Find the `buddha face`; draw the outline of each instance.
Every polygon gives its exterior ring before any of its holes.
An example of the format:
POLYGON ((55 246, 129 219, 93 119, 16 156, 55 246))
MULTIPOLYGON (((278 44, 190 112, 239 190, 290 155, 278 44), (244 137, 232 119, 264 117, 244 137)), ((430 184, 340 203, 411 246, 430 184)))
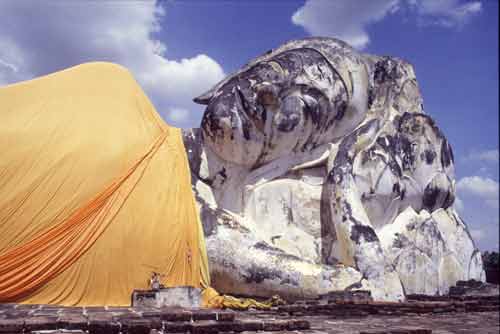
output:
POLYGON ((317 51, 310 49, 299 49, 283 52, 254 66, 234 77, 216 91, 208 102, 202 121, 202 126, 205 142, 218 156, 224 160, 249 167, 256 167, 280 157, 313 148, 343 134, 335 132, 335 127, 344 120, 349 118, 348 101, 345 84, 327 60, 317 51))

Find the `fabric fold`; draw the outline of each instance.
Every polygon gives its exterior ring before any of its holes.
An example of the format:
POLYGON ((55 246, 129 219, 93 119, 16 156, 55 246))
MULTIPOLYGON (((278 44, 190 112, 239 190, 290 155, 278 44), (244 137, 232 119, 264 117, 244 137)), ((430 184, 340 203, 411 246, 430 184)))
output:
POLYGON ((170 127, 164 122, 128 71, 120 66, 108 63, 88 63, 28 81, 0 88, 0 222, 0 302, 42 303, 68 305, 128 305, 133 289, 146 289, 152 271, 162 273, 166 286, 181 286, 206 287, 210 285, 206 253, 200 221, 191 189, 190 174, 180 129, 170 127))

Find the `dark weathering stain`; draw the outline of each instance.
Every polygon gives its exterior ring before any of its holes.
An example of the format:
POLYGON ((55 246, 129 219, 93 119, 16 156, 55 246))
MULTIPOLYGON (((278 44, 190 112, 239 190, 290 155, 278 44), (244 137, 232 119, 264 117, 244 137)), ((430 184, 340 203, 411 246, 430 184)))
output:
POLYGON ((347 173, 352 173, 352 164, 353 158, 351 155, 357 141, 359 137, 366 133, 373 127, 378 126, 378 122, 376 119, 372 119, 342 140, 337 154, 335 158, 334 168, 330 172, 328 176, 328 181, 333 183, 335 181, 335 177, 339 177, 339 181, 342 174, 347 173), (347 167, 347 170, 344 172, 341 167, 347 167))
POLYGON ((279 258, 284 260, 301 261, 302 261, 302 259, 294 255, 286 253, 282 249, 275 247, 272 246, 265 242, 261 241, 253 245, 252 247, 256 249, 262 250, 273 254, 279 258))
POLYGON ((454 162, 454 158, 452 149, 447 140, 443 138, 443 140, 441 144, 441 161, 444 167, 447 167, 454 162))
POLYGON ((392 192, 399 195, 401 194, 401 188, 399 183, 394 183, 393 186, 392 192))
POLYGON ((272 280, 276 280, 283 284, 288 284, 292 285, 299 286, 299 282, 285 272, 280 270, 279 263, 276 267, 276 269, 271 269, 268 267, 264 267, 253 264, 241 275, 244 277, 246 283, 262 283, 265 279, 272 280))
POLYGON ((206 131, 204 132, 212 138, 214 138, 217 136, 223 137, 224 133, 223 128, 220 126, 219 121, 220 115, 217 115, 216 112, 212 111, 208 106, 205 112, 201 123, 201 127, 206 131))
POLYGON ((395 248, 404 248, 407 244, 408 246, 409 241, 407 237, 400 233, 395 233, 395 237, 393 241, 392 247, 395 248))
POLYGON ((212 209, 195 191, 195 196, 198 202, 201 203, 200 214, 204 236, 208 237, 217 233, 217 215, 223 210, 217 209, 212 209))
POLYGON ((221 182, 219 183, 223 184, 226 181, 227 177, 226 170, 224 166, 221 170, 216 173, 213 177, 209 178, 202 178, 201 176, 197 175, 197 178, 206 184, 210 186, 213 186, 217 178, 217 176, 220 176, 221 178, 221 182))
POLYGON ((297 283, 293 281, 289 278, 287 278, 283 279, 280 283, 282 285, 284 284, 297 285, 297 283))
POLYGON ((421 153, 421 159, 424 160, 429 165, 433 163, 437 155, 433 150, 427 149, 425 151, 421 153))
POLYGON ((437 200, 439 195, 441 191, 441 189, 430 184, 425 188, 423 198, 423 204, 424 208, 428 210, 432 210, 436 205, 437 200))
POLYGON ((375 100, 376 95, 375 91, 373 87, 370 87, 368 91, 368 109, 370 109, 371 108, 373 103, 375 100))
POLYGON ((336 120, 341 120, 344 116, 347 109, 347 104, 344 100, 341 105, 340 105, 336 114, 334 118, 336 120))
POLYGON ((279 123, 277 127, 279 131, 284 132, 291 132, 298 124, 300 120, 298 117, 289 117, 285 119, 284 119, 279 123))
POLYGON ((254 248, 267 251, 273 251, 282 253, 283 252, 281 249, 271 246, 267 243, 263 241, 259 241, 261 242, 258 242, 252 246, 254 248))
MULTIPOLYGON (((317 103, 315 104, 311 103, 306 100, 303 100, 304 104, 304 108, 303 113, 304 111, 304 118, 307 122, 307 120, 311 119, 312 123, 317 127, 321 125, 320 119, 321 120, 320 114, 318 109, 319 109, 317 103)), ((309 93, 309 95, 313 95, 313 98, 315 98, 315 101, 319 101, 319 97, 315 97, 313 94, 309 93)))
POLYGON ((250 140, 250 127, 249 122, 245 121, 247 120, 242 120, 242 129, 244 137, 246 140, 250 140))
POLYGON ((361 238, 362 238, 367 242, 378 242, 379 240, 376 234, 372 228, 368 226, 364 225, 354 225, 351 229, 351 234, 350 238, 356 243, 359 244, 361 238))
POLYGON ((342 206, 344 211, 345 211, 345 214, 343 214, 342 219, 343 222, 347 221, 348 219, 354 223, 356 227, 358 225, 362 226, 362 223, 355 218, 352 214, 352 209, 350 205, 346 200, 342 200, 341 203, 342 206))
POLYGON ((278 130, 284 132, 289 132, 293 131, 300 121, 300 115, 302 112, 302 107, 303 103, 301 99, 295 96, 285 98, 282 102, 281 111, 281 115, 279 122, 277 126, 278 130))
POLYGON ((406 189, 402 189, 400 193, 400 199, 403 200, 405 199, 406 191, 406 189))
POLYGON ((362 279, 358 282, 352 283, 352 284, 348 286, 343 290, 348 291, 355 289, 361 289, 362 287, 362 282, 361 284, 362 279))
POLYGON ((224 166, 218 173, 218 176, 219 174, 222 178, 221 184, 222 183, 224 183, 227 178, 226 170, 224 166))
POLYGON ((415 164, 416 157, 413 153, 411 143, 404 135, 399 135, 398 138, 398 143, 400 147, 400 154, 402 158, 402 166, 403 170, 411 170, 412 166, 416 165, 415 164))
MULTIPOLYGON (((396 157, 401 155, 400 151, 403 144, 401 141, 399 136, 392 136, 388 135, 384 136, 378 137, 376 141, 379 147, 383 148, 383 151, 387 153, 389 157, 387 163, 392 172, 396 175, 400 177, 402 176, 402 172, 401 167, 397 161, 396 157)), ((375 148, 372 149, 375 150, 375 148)))
POLYGON ((398 70, 398 63, 391 59, 387 57, 383 57, 383 58, 375 64, 375 68, 373 74, 373 78, 375 83, 379 85, 386 82, 391 81, 395 81, 400 78, 401 78, 402 74, 398 70))
POLYGON ((254 264, 245 272, 241 275, 245 278, 246 283, 257 283, 257 284, 261 283, 266 279, 276 279, 283 280, 281 273, 275 269, 270 269, 267 267, 258 266, 254 264))
POLYGON ((190 130, 182 129, 182 136, 186 153, 188 157, 188 161, 192 176, 193 182, 199 176, 199 172, 201 164, 201 161, 203 134, 200 128, 193 128, 190 130))

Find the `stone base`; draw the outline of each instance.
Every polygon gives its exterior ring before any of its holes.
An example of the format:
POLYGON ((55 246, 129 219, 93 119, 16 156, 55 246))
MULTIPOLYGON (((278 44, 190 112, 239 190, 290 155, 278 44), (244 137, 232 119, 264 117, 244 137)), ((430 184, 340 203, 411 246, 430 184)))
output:
POLYGON ((331 291, 326 294, 320 295, 320 299, 324 299, 336 301, 349 302, 369 302, 374 300, 371 295, 371 291, 367 290, 344 290, 342 291, 331 291))
POLYGON ((472 279, 467 281, 457 281, 456 286, 450 287, 449 294, 451 296, 484 296, 499 295, 499 286, 494 284, 486 283, 472 279))
POLYGON ((157 290, 135 290, 132 294, 132 307, 150 307, 159 308, 169 306, 175 306, 189 308, 194 308, 201 307, 201 289, 188 286, 179 287, 164 288, 157 290))

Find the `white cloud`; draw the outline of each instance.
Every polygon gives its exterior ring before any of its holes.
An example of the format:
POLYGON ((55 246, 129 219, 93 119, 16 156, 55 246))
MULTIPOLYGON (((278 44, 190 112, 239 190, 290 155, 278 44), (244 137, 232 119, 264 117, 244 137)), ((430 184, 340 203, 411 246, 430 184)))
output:
POLYGON ((446 27, 458 27, 462 26, 474 15, 482 11, 482 5, 480 1, 473 1, 462 3, 458 0, 414 0, 410 2, 420 16, 420 23, 425 24, 434 24, 446 27))
POLYGON ((458 192, 465 195, 467 194, 471 195, 476 196, 484 200, 489 205, 493 207, 498 206, 499 194, 499 183, 491 178, 478 176, 470 176, 460 179, 457 183, 456 188, 458 192))
POLYGON ((292 22, 297 25, 304 27, 305 30, 312 35, 336 37, 347 42, 353 46, 358 48, 362 48, 366 47, 370 40, 365 28, 368 24, 379 21, 391 12, 397 10, 398 0, 380 0, 362 1, 340 0, 335 1, 325 0, 307 0, 305 4, 294 13, 292 17, 292 22))
POLYGON ((464 157, 464 160, 469 161, 478 161, 485 162, 498 163, 499 161, 499 153, 498 149, 493 149, 491 150, 487 150, 483 151, 473 152, 464 157))
MULTIPOLYGON (((54 1, 50 2, 26 1, 0 1, 0 83, 10 83, 45 74, 88 61, 110 61, 118 63, 130 69, 162 115, 168 115, 170 110, 178 109, 191 110, 201 110, 191 99, 222 79, 225 75, 220 65, 204 53, 191 58, 176 60, 168 59, 165 45, 153 36, 160 31, 160 20, 165 11, 153 1, 101 2, 54 1)), ((195 126, 199 124, 189 124, 189 116, 172 122, 178 126, 195 126)))
POLYGON ((498 212, 499 198, 499 183, 494 179, 484 176, 475 175, 462 178, 456 183, 457 197, 454 205, 461 217, 465 219, 469 227, 470 232, 480 249, 487 250, 498 248, 498 232, 499 216, 498 212))
POLYGON ((403 10, 415 15, 419 24, 436 24, 446 27, 461 27, 474 15, 483 10, 480 1, 461 3, 457 0, 375 0, 363 1, 341 0, 308 0, 292 15, 292 23, 301 26, 311 35, 335 37, 345 41, 355 47, 361 49, 365 48, 371 41, 366 27, 383 19, 388 15, 403 10))

